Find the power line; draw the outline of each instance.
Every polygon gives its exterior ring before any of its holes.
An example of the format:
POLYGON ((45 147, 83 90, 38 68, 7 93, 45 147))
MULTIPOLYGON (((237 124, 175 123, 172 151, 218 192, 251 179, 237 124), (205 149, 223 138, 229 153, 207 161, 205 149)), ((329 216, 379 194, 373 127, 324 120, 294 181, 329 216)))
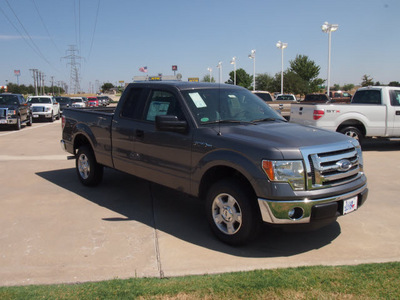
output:
POLYGON ((48 29, 42 17, 35 1, 36 0, 32 0, 33 3, 37 13, 40 19, 42 24, 46 31, 48 36, 55 47, 60 54, 61 52, 54 41, 54 40, 50 34, 48 29))
POLYGON ((88 57, 89 60, 91 53, 94 41, 95 32, 96 32, 98 16, 99 12, 100 4, 100 0, 98 0, 98 4, 96 13, 94 29, 93 31, 91 43, 89 52, 88 57))
POLYGON ((18 32, 21 36, 36 53, 37 54, 48 64, 56 70, 57 70, 46 58, 40 50, 39 48, 33 40, 32 38, 25 28, 15 12, 11 6, 8 0, 5 0, 9 8, 12 12, 20 25, 26 34, 32 44, 32 45, 28 43, 26 39, 17 28, 6 15, 4 11, 1 9, 3 13, 11 24, 18 32))

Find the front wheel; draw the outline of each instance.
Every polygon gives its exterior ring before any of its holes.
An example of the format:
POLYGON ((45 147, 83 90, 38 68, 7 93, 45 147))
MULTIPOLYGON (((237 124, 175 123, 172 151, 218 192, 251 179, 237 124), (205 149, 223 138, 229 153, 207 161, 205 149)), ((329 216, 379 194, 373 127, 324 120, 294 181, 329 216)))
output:
POLYGON ((86 186, 94 186, 98 185, 101 181, 103 176, 103 165, 98 164, 92 150, 87 146, 81 146, 78 151, 76 158, 76 169, 79 180, 86 186))
POLYGON ((214 184, 207 193, 206 202, 206 212, 207 218, 213 232, 219 239, 228 244, 233 245, 238 245, 243 244, 255 237, 258 233, 261 222, 253 193, 246 188, 244 184, 237 180, 229 179, 231 180, 222 180, 214 184))
POLYGON ((363 135, 359 129, 355 127, 351 126, 347 126, 339 130, 339 132, 345 135, 353 138, 359 141, 360 145, 364 138, 363 135))
POLYGON ((21 128, 21 117, 19 116, 17 116, 17 121, 15 125, 15 129, 18 130, 22 129, 21 128))

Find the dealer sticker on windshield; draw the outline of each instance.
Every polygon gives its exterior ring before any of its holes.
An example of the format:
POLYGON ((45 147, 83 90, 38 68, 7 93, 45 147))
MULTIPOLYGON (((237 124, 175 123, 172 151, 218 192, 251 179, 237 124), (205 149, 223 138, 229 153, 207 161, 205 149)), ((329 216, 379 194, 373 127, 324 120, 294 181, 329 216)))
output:
POLYGON ((356 210, 357 208, 358 196, 351 198, 343 201, 343 215, 347 214, 356 210))

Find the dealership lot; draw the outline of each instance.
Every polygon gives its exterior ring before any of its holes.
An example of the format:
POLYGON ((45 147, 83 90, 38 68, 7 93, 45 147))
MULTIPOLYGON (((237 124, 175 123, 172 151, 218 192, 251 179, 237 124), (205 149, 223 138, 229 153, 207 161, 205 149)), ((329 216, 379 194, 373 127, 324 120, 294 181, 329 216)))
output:
POLYGON ((400 141, 369 143, 364 149, 364 159, 369 188, 369 197, 365 205, 356 212, 338 219, 336 223, 314 232, 292 233, 283 233, 278 230, 267 230, 255 241, 247 246, 234 248, 223 244, 213 237, 206 221, 202 205, 199 201, 149 182, 106 168, 103 183, 97 188, 84 187, 79 182, 75 173, 75 160, 67 160, 67 154, 60 149, 61 129, 60 120, 53 123, 34 123, 32 127, 24 127, 20 131, 0 130, 0 206, 0 285, 14 285, 52 283, 68 283, 132 277, 157 277, 226 272, 231 271, 324 264, 329 265, 353 264, 373 262, 400 261, 400 186, 397 181, 400 174, 400 141))

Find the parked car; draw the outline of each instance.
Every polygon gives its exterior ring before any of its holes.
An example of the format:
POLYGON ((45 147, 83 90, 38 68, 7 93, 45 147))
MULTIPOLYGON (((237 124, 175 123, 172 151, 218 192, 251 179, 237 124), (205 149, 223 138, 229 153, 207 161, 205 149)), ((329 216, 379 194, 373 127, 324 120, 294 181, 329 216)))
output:
POLYGON ((56 97, 55 97, 57 102, 60 104, 60 114, 62 114, 64 108, 72 107, 72 101, 70 97, 64 97, 58 96, 56 97))
POLYGON ((205 209, 205 215, 214 234, 223 241, 230 244, 242 244, 255 237, 263 222, 281 226, 303 227, 310 226, 316 228, 334 222, 338 217, 357 210, 367 199, 367 181, 364 173, 362 153, 359 143, 352 138, 336 133, 289 123, 258 97, 241 87, 231 85, 185 82, 150 82, 130 84, 125 90, 116 108, 92 109, 68 109, 63 116, 61 146, 76 158, 76 173, 83 185, 92 186, 100 184, 104 166, 116 169, 202 199, 205 209))
POLYGON ((28 102, 31 106, 33 119, 48 119, 52 122, 56 119, 60 119, 60 105, 53 96, 31 96, 29 97, 28 98, 28 102))
POLYGON ((110 98, 107 96, 97 96, 97 97, 99 101, 99 106, 101 101, 101 105, 105 106, 109 105, 110 101, 110 98))
POLYGON ((347 92, 337 91, 332 91, 328 94, 330 94, 329 99, 330 97, 330 102, 341 103, 350 103, 351 101, 352 96, 351 94, 347 92))
POLYGON ((97 97, 87 97, 88 101, 88 106, 91 107, 98 107, 99 105, 99 101, 97 97))
POLYGON ((301 101, 301 103, 329 103, 330 101, 329 97, 325 94, 321 93, 315 93, 313 94, 307 94, 304 99, 304 100, 301 101))
POLYGON ((389 138, 400 137, 400 87, 378 86, 359 88, 354 95, 350 104, 344 103, 325 104, 301 103, 292 106, 291 111, 291 122, 319 127, 325 129, 339 132, 354 138, 362 142, 364 138, 368 138, 372 137, 379 138, 389 138))
POLYGON ((15 129, 20 130, 21 128, 21 124, 25 124, 31 127, 32 123, 32 115, 30 106, 26 102, 25 98, 20 94, 0 94, 0 126, 13 125, 15 129))
POLYGON ((84 101, 83 97, 71 97, 72 103, 72 107, 77 108, 82 108, 87 106, 86 102, 84 101))
POLYGON ((291 94, 286 94, 282 95, 282 94, 278 95, 275 100, 268 91, 253 91, 253 93, 265 101, 274 109, 280 112, 280 113, 285 119, 289 119, 290 115, 290 111, 291 105, 292 103, 296 103, 298 102, 295 96, 291 94))

